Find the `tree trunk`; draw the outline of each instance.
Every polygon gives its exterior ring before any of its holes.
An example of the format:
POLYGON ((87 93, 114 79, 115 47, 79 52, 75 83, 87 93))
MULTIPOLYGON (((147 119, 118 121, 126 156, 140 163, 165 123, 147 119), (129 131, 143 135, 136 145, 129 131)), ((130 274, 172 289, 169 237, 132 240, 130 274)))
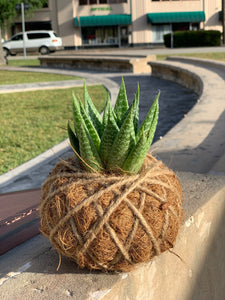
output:
POLYGON ((225 44, 225 0, 222 0, 222 20, 223 34, 223 44, 225 44))
POLYGON ((6 63, 6 61, 5 61, 2 47, 2 41, 1 43, 2 38, 1 31, 0 29, 0 65, 2 65, 6 63))

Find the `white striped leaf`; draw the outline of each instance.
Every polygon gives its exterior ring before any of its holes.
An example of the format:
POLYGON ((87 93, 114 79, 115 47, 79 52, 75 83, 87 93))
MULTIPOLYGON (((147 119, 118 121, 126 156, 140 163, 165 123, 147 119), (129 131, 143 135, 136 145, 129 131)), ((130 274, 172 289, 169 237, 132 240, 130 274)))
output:
POLYGON ((140 169, 143 163, 150 146, 151 142, 150 141, 150 137, 147 139, 143 132, 138 142, 133 148, 127 158, 122 167, 123 171, 127 173, 136 174, 140 169))
POLYGON ((77 137, 71 127, 69 122, 68 120, 67 128, 68 132, 68 136, 73 150, 75 150, 79 155, 79 141, 77 137))
POLYGON ((105 106, 103 115, 102 124, 103 130, 104 130, 106 126, 108 121, 109 107, 110 105, 111 107, 111 104, 109 94, 108 95, 107 101, 105 106))
POLYGON ((80 155, 82 159, 83 164, 84 168, 90 172, 95 172, 95 171, 99 172, 103 170, 103 166, 97 150, 91 138, 89 133, 85 127, 83 123, 82 122, 80 128, 79 133, 79 137, 78 135, 79 141, 80 155))
POLYGON ((117 123, 119 127, 122 125, 123 119, 122 119, 127 110, 128 110, 129 106, 127 99, 125 84, 123 78, 122 78, 119 92, 117 98, 114 108, 114 112, 116 116, 117 123))
POLYGON ((137 90, 132 106, 133 104, 134 108, 134 127, 135 133, 137 133, 139 120, 139 84, 137 90))
POLYGON ((88 131, 97 150, 99 151, 100 145, 100 138, 97 131, 96 130, 93 124, 91 119, 89 117, 84 109, 83 105, 82 104, 80 100, 79 102, 80 112, 84 122, 85 126, 88 131))
POLYGON ((159 108, 158 101, 160 93, 158 93, 158 94, 154 101, 152 105, 143 122, 138 130, 136 137, 136 141, 137 143, 142 134, 143 131, 145 136, 147 136, 150 129, 150 133, 153 139, 157 125, 159 108))
POLYGON ((102 120, 101 115, 100 115, 92 101, 87 89, 85 81, 84 83, 84 108, 86 112, 89 116, 100 137, 101 137, 102 133, 103 135, 102 120))
POLYGON ((109 156, 108 168, 112 170, 117 170, 121 168, 122 168, 124 162, 130 150, 134 145, 135 141, 133 137, 135 136, 134 130, 133 119, 133 109, 132 107, 127 117, 123 123, 116 137, 111 150, 109 156))
MULTIPOLYGON (((109 104, 107 109, 108 111, 107 115, 108 119, 107 118, 107 123, 105 126, 104 132, 102 138, 101 137, 100 152, 100 156, 106 167, 107 168, 108 163, 110 154, 115 138, 117 135, 119 131, 119 129, 115 120, 112 109, 111 104, 109 104)), ((104 122, 104 117, 103 119, 103 124, 104 122)))

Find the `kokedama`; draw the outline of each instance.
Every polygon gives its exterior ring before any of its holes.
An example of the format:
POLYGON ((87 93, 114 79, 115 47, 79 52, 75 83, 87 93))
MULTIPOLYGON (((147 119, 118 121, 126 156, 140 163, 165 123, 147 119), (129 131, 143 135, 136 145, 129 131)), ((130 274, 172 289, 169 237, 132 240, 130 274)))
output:
POLYGON ((50 240, 53 245, 59 252, 77 262, 78 266, 93 269, 119 271, 128 271, 138 263, 145 262, 169 248, 173 247, 183 215, 182 206, 182 194, 181 187, 175 174, 162 163, 147 153, 154 137, 158 118, 158 95, 154 101, 142 124, 138 128, 139 120, 139 87, 130 107, 127 100, 125 85, 122 79, 118 96, 113 109, 109 98, 104 110, 103 117, 99 114, 91 100, 85 84, 84 87, 84 104, 73 94, 73 127, 68 122, 68 136, 75 155, 65 161, 60 161, 55 167, 43 185, 40 207, 41 219, 41 230, 50 240))

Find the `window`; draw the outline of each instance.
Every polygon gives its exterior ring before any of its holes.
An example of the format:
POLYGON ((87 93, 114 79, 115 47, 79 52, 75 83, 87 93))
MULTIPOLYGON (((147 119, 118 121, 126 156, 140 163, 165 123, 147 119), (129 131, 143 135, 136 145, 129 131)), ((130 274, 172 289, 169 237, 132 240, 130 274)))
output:
POLYGON ((116 26, 109 27, 105 26, 107 27, 83 27, 82 30, 82 44, 86 46, 101 45, 118 45, 118 27, 116 26))
POLYGON ((48 0, 41 1, 44 2, 42 4, 42 8, 48 8, 48 0))
POLYGON ((168 1, 188 1, 186 0, 151 0, 152 2, 159 1, 157 2, 168 1))
POLYGON ((152 39, 153 43, 163 43, 164 40, 163 39, 164 34, 170 33, 171 31, 171 26, 167 24, 162 24, 164 25, 152 25, 152 39))
MULTIPOLYGON (((79 5, 90 5, 99 4, 97 5, 102 4, 116 4, 127 3, 127 0, 79 0, 79 5)), ((151 0, 153 1, 155 0, 151 0)))
POLYGON ((116 4, 123 3, 127 3, 127 0, 109 0, 109 4, 116 4))
POLYGON ((88 0, 79 0, 79 5, 87 5, 88 4, 88 0))
POLYGON ((15 41, 23 40, 23 35, 21 34, 19 34, 13 37, 12 38, 12 39, 10 40, 15 41))
POLYGON ((29 33, 31 34, 27 34, 29 40, 30 39, 37 39, 48 38, 51 36, 47 33, 29 33))

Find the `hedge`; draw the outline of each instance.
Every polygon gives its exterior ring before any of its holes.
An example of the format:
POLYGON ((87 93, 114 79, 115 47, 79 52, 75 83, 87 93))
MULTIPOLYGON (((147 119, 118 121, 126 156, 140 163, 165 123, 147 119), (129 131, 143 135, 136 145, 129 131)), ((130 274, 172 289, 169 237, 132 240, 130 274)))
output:
MULTIPOLYGON (((178 31, 173 33, 173 46, 174 48, 185 47, 189 47, 208 46, 220 46, 221 44, 221 32, 216 30, 210 30, 206 31, 201 30, 197 31, 178 31)), ((164 35, 164 42, 165 46, 171 48, 171 33, 164 35)))

